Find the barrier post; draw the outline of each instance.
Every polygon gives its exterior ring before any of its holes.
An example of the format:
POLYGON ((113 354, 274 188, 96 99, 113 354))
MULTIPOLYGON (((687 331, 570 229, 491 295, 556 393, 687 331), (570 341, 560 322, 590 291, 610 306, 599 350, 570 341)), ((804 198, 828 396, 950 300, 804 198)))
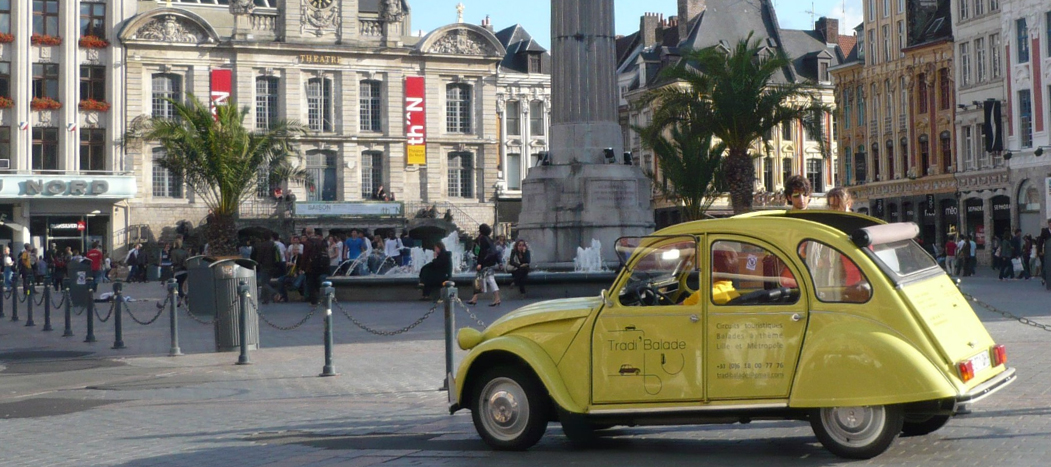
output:
POLYGON ((27 319, 25 325, 27 327, 36 327, 33 314, 34 310, 34 306, 33 297, 36 293, 34 284, 30 284, 29 288, 25 291, 26 295, 27 311, 27 319))
POLYGON ((167 286, 169 295, 170 309, 170 324, 171 346, 169 356, 182 356, 183 354, 180 349, 178 339, 177 312, 176 314, 178 295, 178 290, 177 280, 173 278, 168 281, 167 286))
POLYGON ((63 280, 64 286, 63 290, 64 302, 64 323, 65 327, 63 337, 69 337, 74 335, 71 328, 72 315, 71 311, 72 307, 70 294, 69 293, 69 287, 70 281, 68 278, 63 280))
POLYGON ((4 280, 0 279, 0 318, 6 317, 4 311, 4 307, 3 294, 6 293, 7 288, 4 280))
POLYGON ((325 304, 326 308, 324 344, 325 352, 325 363, 322 373, 318 376, 325 377, 338 375, 334 370, 332 362, 333 332, 332 304, 334 297, 334 289, 331 282, 327 281, 322 284, 323 292, 325 295, 325 304))
POLYGON ((442 389, 447 391, 452 389, 451 383, 454 376, 454 370, 453 366, 454 362, 455 319, 453 305, 454 297, 458 297, 458 292, 455 286, 455 282, 448 281, 443 284, 445 286, 444 291, 445 339, 445 343, 446 377, 442 389))
POLYGON ((94 316, 95 312, 94 297, 94 293, 96 289, 96 285, 93 277, 88 277, 86 280, 88 288, 88 307, 85 313, 87 316, 87 335, 84 342, 92 343, 97 341, 94 333, 94 316))
POLYGON ((13 281, 12 286, 12 295, 11 293, 12 301, 12 312, 11 321, 16 322, 20 320, 18 316, 18 288, 13 281))
POLYGON ((45 323, 42 331, 51 331, 53 330, 51 322, 50 283, 50 278, 45 284, 43 292, 44 298, 44 315, 45 323))
POLYGON ((240 365, 246 365, 251 364, 248 354, 248 349, 247 336, 248 332, 247 317, 247 302, 249 291, 247 280, 241 279, 238 286, 240 323, 239 324, 240 353, 237 364, 240 365))
POLYGON ((124 298, 122 292, 123 284, 118 281, 113 283, 114 314, 115 340, 112 349, 124 349, 125 345, 123 341, 122 318, 123 307, 125 306, 124 298))

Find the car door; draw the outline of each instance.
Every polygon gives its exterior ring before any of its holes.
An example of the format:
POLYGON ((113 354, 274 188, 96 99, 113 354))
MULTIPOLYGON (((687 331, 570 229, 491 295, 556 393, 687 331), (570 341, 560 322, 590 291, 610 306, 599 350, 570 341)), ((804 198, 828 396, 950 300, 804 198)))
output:
POLYGON ((711 235, 707 243, 708 287, 713 292, 705 303, 707 322, 707 395, 710 400, 788 398, 806 327, 808 306, 800 269, 789 256, 765 242, 751 238, 729 235, 717 236, 711 235))
POLYGON ((704 399, 703 368, 703 303, 695 294, 697 287, 697 239, 691 236, 644 239, 644 247, 637 248, 610 295, 611 300, 596 319, 592 336, 592 400, 594 404, 682 401, 700 401, 704 399))

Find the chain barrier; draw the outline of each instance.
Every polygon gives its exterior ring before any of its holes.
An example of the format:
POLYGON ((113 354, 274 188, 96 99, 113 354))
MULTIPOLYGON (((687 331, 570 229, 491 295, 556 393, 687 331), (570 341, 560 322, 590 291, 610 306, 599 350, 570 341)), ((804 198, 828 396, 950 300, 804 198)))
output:
POLYGON ((458 303, 463 309, 472 319, 476 321, 479 326, 483 329, 487 328, 486 323, 476 316, 459 297, 454 297, 455 303, 458 303))
POLYGON ((61 309, 63 305, 64 305, 67 298, 66 294, 64 292, 63 294, 59 294, 62 295, 60 301, 56 304, 53 299, 52 301, 51 299, 51 304, 53 308, 57 309, 61 309))
POLYGON ((205 325, 214 325, 216 322, 216 318, 214 318, 209 321, 204 320, 198 317, 190 310, 189 301, 188 299, 184 299, 181 304, 181 308, 185 309, 187 315, 193 320, 200 324, 205 325))
MULTIPOLYGON (((132 320, 138 324, 145 326, 152 324, 157 321, 164 311, 164 307, 159 307, 157 312, 155 316, 151 319, 147 321, 140 321, 131 311, 130 305, 126 301, 123 305, 125 310, 132 320)), ((167 303, 167 300, 164 302, 167 303)))
POLYGON ((80 316, 84 314, 84 313, 87 309, 87 307, 71 307, 71 312, 76 316, 80 316))
POLYGON ((257 307, 257 316, 267 325, 275 329, 283 331, 289 331, 294 330, 302 326, 312 318, 320 307, 320 305, 315 305, 302 320, 295 324, 290 326, 282 326, 272 322, 262 313, 262 309, 256 305, 255 300, 249 299, 251 305, 257 307))
POLYGON ((112 317, 115 307, 117 303, 116 301, 111 301, 111 307, 106 317, 107 318, 102 318, 98 311, 98 309, 96 306, 95 311, 96 317, 98 318, 100 323, 105 323, 112 317))
POLYGON ((36 295, 39 295, 39 298, 40 299, 34 302, 35 306, 41 307, 43 306, 44 298, 44 294, 42 293, 36 295))
POLYGON ((171 294, 165 295, 165 300, 164 298, 163 302, 158 302, 156 305, 157 308, 162 310, 170 303, 171 295, 169 295, 171 294))
POLYGON ((341 305, 338 301, 333 300, 333 304, 339 309, 341 313, 345 316, 357 327, 369 333, 376 335, 389 337, 399 335, 407 332, 418 326, 431 316, 442 302, 440 301, 436 302, 432 308, 410 325, 394 331, 386 331, 373 329, 353 318, 341 305))
POLYGON ((5 299, 9 299, 11 298, 13 293, 14 293, 14 289, 13 287, 11 288, 6 288, 4 291, 3 298, 5 299))
POLYGON ((1038 323, 1029 319, 1029 318, 1017 316, 1011 313, 992 306, 971 295, 964 293, 963 295, 968 299, 989 311, 990 312, 1002 315, 1005 318, 1018 321, 1019 323, 1034 327, 1046 331, 1051 332, 1051 325, 1038 323))
POLYGON ((29 292, 26 289, 25 293, 20 293, 18 299, 19 303, 25 303, 29 296, 29 292))

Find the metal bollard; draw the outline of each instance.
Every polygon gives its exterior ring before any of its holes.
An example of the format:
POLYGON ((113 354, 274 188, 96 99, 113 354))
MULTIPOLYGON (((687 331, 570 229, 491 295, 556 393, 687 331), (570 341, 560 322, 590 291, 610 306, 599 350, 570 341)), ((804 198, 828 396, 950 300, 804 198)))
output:
POLYGON ((246 365, 251 364, 248 354, 248 350, 247 335, 248 331, 247 318, 247 301, 249 294, 249 287, 246 279, 241 279, 238 286, 240 323, 239 324, 240 353, 237 364, 240 365, 246 365))
POLYGON ((69 337, 74 335, 71 328, 72 315, 71 310, 72 306, 69 291, 70 280, 68 278, 63 280, 64 312, 64 323, 65 327, 63 337, 69 337))
POLYGON ((95 312, 94 297, 94 293, 96 290, 96 285, 93 278, 90 277, 86 278, 88 290, 88 307, 85 313, 87 316, 87 335, 84 342, 92 343, 97 341, 94 333, 94 316, 95 312))
POLYGON ((334 296, 334 289, 331 282, 326 281, 322 285, 325 296, 326 311, 325 320, 325 333, 324 337, 325 363, 323 371, 319 376, 323 377, 334 376, 338 376, 334 371, 332 360, 333 335, 332 324, 332 304, 334 296))
POLYGON ((444 291, 445 341, 446 377, 441 390, 451 390, 451 382, 454 376, 454 361, 455 319, 453 305, 454 297, 457 297, 458 293, 454 282, 448 281, 443 284, 445 287, 444 291))
POLYGON ((26 291, 27 315, 27 319, 25 325, 27 327, 36 327, 33 315, 34 310, 34 306, 33 295, 36 294, 34 285, 30 284, 29 288, 26 291))
POLYGON ((42 331, 52 331, 53 329, 51 323, 50 283, 50 279, 45 285, 43 292, 44 298, 44 315, 45 323, 42 331))
POLYGON ((0 318, 6 317, 4 310, 3 294, 6 293, 6 289, 7 289, 6 285, 2 279, 0 279, 0 318))
POLYGON ((122 291, 123 285, 120 281, 113 283, 114 314, 115 338, 112 349, 122 349, 126 348, 123 341, 122 316, 125 304, 122 291))
POLYGON ((11 295, 12 299, 12 312, 11 321, 16 322, 20 320, 18 314, 18 289, 17 285, 12 284, 12 291, 11 295))
POLYGON ((183 354, 180 349, 178 339, 177 313, 178 287, 177 280, 173 278, 168 281, 167 286, 169 295, 170 309, 170 324, 171 346, 169 356, 182 356, 183 354))

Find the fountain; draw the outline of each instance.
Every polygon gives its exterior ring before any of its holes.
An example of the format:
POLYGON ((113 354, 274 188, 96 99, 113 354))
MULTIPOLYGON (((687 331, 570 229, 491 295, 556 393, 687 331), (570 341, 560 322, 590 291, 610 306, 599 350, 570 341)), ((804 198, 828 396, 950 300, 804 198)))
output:
POLYGON ((602 257, 601 242, 596 239, 592 239, 590 248, 578 247, 576 256, 574 259, 575 272, 584 272, 588 273, 609 271, 604 265, 602 257))
MULTIPOLYGON (((447 250, 451 253, 453 266, 453 275, 462 272, 465 268, 463 263, 465 250, 459 239, 459 233, 454 231, 441 240, 447 250)), ((408 267, 412 273, 418 275, 424 266, 434 260, 434 255, 433 250, 425 250, 420 247, 413 247, 410 251, 411 258, 408 267)), ((394 276, 407 274, 405 270, 392 269, 386 275, 394 276)))

